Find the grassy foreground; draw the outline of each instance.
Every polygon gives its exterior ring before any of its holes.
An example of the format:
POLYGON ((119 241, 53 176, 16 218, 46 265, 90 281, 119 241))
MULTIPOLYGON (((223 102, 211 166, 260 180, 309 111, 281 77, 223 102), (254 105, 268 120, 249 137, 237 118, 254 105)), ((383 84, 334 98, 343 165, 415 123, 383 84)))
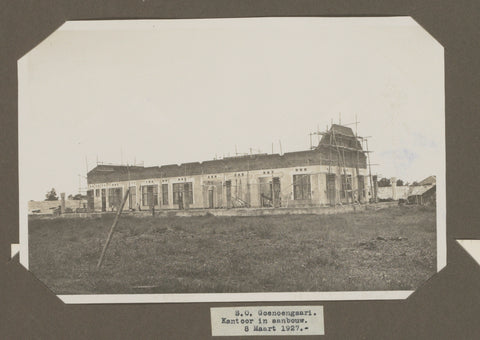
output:
POLYGON ((109 229, 113 221, 113 216, 86 218, 29 219, 30 270, 57 294, 118 293, 158 293, 304 291, 385 290, 414 289, 436 272, 436 225, 434 208, 400 206, 381 210, 333 215, 296 215, 253 217, 144 217, 122 216, 106 254, 104 264, 98 272, 95 268, 109 229))

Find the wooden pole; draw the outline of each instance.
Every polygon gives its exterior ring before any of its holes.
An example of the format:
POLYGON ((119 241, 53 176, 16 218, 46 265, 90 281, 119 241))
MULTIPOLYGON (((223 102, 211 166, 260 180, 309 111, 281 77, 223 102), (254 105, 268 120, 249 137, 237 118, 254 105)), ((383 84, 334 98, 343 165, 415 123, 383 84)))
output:
MULTIPOLYGON (((365 139, 367 155, 368 167, 370 183, 370 191, 372 194, 374 189, 373 186, 373 182, 371 170, 371 166, 369 152, 368 143, 368 139, 365 139)), ((376 191, 375 193, 374 202, 377 202, 376 191)))
POLYGON ((121 205, 118 211, 117 212, 116 216, 108 234, 107 239, 102 251, 101 255, 97 264, 97 269, 99 269, 102 264, 105 254, 112 237, 115 228, 118 222, 119 217, 122 211, 126 201, 129 195, 130 189, 131 188, 128 188, 125 194, 121 205))
POLYGON ((272 171, 272 207, 275 208, 275 195, 274 180, 273 169, 272 171))

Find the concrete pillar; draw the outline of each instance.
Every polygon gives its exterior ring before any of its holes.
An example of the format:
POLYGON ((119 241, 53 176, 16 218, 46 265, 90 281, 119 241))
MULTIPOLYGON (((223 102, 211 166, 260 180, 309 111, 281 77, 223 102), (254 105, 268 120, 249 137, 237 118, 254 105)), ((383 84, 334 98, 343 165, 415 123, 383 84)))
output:
POLYGON ((189 187, 188 186, 186 182, 183 187, 183 205, 184 209, 188 210, 190 206, 190 194, 188 190, 189 187))
POLYGON ((62 193, 60 194, 61 198, 61 214, 64 214, 65 212, 65 193, 62 193))
POLYGON ((390 181, 391 181, 392 195, 393 200, 397 200, 398 199, 397 195, 396 184, 396 178, 394 177, 392 177, 390 181))

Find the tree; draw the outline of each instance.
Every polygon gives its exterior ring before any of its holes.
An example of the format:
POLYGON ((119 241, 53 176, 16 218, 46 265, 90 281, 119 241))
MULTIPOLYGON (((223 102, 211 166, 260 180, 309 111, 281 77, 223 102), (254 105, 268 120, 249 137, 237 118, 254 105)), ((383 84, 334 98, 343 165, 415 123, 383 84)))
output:
POLYGON ((386 187, 390 186, 390 180, 386 178, 383 178, 378 181, 378 187, 386 187))
POLYGON ((77 195, 74 195, 72 199, 75 200, 81 200, 85 198, 84 196, 80 194, 75 194, 77 195))
POLYGON ((404 184, 403 180, 399 179, 396 181, 396 185, 399 186, 403 186, 404 184))
POLYGON ((46 193, 46 197, 45 201, 54 201, 58 200, 58 197, 55 189, 53 188, 48 192, 46 193))

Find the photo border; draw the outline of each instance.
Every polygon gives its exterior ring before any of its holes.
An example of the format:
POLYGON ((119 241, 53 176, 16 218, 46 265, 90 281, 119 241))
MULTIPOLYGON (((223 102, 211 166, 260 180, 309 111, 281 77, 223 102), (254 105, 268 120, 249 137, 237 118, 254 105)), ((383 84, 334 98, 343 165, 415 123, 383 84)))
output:
MULTIPOLYGON (((157 294, 58 294, 59 299, 67 304, 139 303, 238 302, 260 301, 262 302, 299 301, 392 300, 400 300, 407 299, 416 290, 380 290, 376 291, 337 291, 315 292, 269 292, 247 293, 195 293, 181 294, 177 293, 157 294)), ((443 167, 437 171, 436 176, 437 185, 436 194, 436 253, 437 271, 432 277, 442 270, 447 264, 446 202, 446 182, 445 137, 441 146, 443 150, 443 167)), ((52 33, 62 30, 114 30, 125 27, 132 30, 148 30, 156 20, 200 20, 200 19, 139 19, 127 20, 80 20, 68 21, 63 24, 52 33)), ((22 163, 19 156, 19 212, 20 262, 27 270, 29 266, 28 235, 28 213, 27 200, 22 193, 21 176, 22 163)), ((354 21, 365 21, 365 25, 370 23, 371 18, 377 22, 383 21, 387 24, 402 25, 411 25, 412 21, 429 35, 435 41, 443 47, 438 41, 415 20, 410 16, 386 16, 330 17, 317 16, 314 18, 327 18, 337 23, 344 20, 346 25, 354 21)), ((27 112, 29 108, 26 100, 22 98, 21 86, 27 83, 27 54, 18 60, 18 92, 19 130, 21 126, 21 112, 27 112)), ((203 20, 252 19, 256 20, 285 18, 312 19, 312 17, 295 17, 201 18, 203 20)), ((445 93, 443 99, 443 114, 445 117, 445 93)), ((445 56, 444 59, 444 76, 445 80, 445 56)))

